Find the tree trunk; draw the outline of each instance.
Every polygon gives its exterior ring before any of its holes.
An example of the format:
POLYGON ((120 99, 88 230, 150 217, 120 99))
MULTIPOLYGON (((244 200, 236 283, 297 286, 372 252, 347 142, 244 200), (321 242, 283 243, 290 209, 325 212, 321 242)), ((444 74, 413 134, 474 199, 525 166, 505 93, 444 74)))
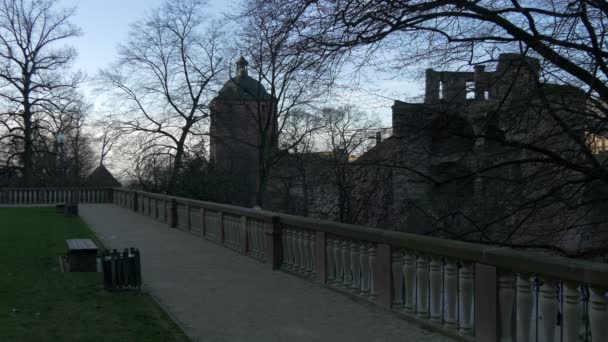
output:
POLYGON ((29 187, 33 186, 33 134, 32 129, 31 114, 29 104, 24 103, 23 123, 24 131, 24 149, 22 155, 23 173, 23 177, 22 182, 24 186, 29 187))

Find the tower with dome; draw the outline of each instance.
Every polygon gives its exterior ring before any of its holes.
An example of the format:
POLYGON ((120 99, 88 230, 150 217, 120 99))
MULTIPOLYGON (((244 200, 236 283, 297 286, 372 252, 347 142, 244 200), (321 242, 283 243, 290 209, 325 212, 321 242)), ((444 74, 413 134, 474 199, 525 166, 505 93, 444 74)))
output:
POLYGON ((258 191, 260 171, 263 167, 264 159, 277 148, 277 117, 276 102, 260 82, 248 75, 248 62, 242 55, 236 63, 236 73, 223 86, 211 103, 210 154, 211 160, 216 172, 221 178, 223 192, 222 196, 228 203, 245 206, 253 206, 256 202, 256 195, 258 191))

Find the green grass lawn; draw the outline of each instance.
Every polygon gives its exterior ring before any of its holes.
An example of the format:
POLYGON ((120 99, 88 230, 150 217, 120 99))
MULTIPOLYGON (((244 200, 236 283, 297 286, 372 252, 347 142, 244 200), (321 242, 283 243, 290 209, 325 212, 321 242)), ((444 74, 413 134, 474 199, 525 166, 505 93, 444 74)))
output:
POLYGON ((65 238, 92 238, 101 246, 99 242, 79 218, 68 218, 54 213, 54 208, 0 208, 0 342, 41 341, 65 342, 78 341, 187 341, 186 337, 149 295, 131 292, 109 293, 103 290, 101 273, 60 273, 58 265, 58 256, 66 252, 65 238))

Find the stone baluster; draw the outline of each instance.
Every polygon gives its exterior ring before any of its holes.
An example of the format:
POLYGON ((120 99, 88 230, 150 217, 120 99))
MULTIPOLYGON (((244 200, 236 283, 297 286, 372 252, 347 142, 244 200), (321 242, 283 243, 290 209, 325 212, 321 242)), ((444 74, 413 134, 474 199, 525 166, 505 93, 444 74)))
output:
POLYGON ((525 274, 517 274, 516 286, 517 290, 516 297, 517 312, 516 313, 516 340, 519 342, 526 342, 530 341, 531 332, 532 314, 533 306, 531 288, 532 290, 532 284, 530 280, 530 276, 525 274))
POLYGON ((459 306, 460 310, 459 321, 459 332, 463 335, 472 335, 473 331, 473 320, 472 315, 474 303, 474 277, 473 264, 465 262, 461 266, 459 270, 459 306))
POLYGON ((415 304, 416 306, 416 257, 413 253, 405 251, 403 262, 404 286, 404 310, 409 313, 415 313, 416 309, 415 304))
POLYGON ((361 289, 361 269, 360 265, 361 260, 359 250, 360 252, 359 244, 353 241, 350 245, 351 255, 351 271, 353 280, 352 281, 351 290, 356 293, 359 293, 361 289))
POLYGON ((417 293, 417 305, 416 309, 417 315, 423 318, 428 318, 429 310, 429 266, 428 257, 421 255, 419 255, 416 261, 416 267, 417 279, 416 283, 417 293))
POLYGON ((376 300, 377 296, 377 292, 375 282, 374 280, 376 271, 375 267, 376 251, 376 245, 372 244, 369 248, 369 272, 370 294, 370 299, 375 300, 376 300))
POLYGON ((403 308, 403 277, 403 253, 399 252, 393 252, 391 256, 392 287, 392 308, 403 308))
POLYGON ((441 324, 442 316, 442 300, 441 296, 443 281, 442 276, 442 264, 443 266, 442 258, 437 256, 432 256, 429 266, 430 295, 430 318, 431 322, 441 324))
POLYGON ((360 247, 360 254, 361 276, 361 290, 360 295, 364 296, 368 296, 370 291, 370 283, 371 277, 370 279, 369 260, 368 248, 363 242, 360 247))
POLYGON ((590 287, 589 290, 590 295, 589 304, 589 320, 591 332, 591 342, 608 341, 608 301, 606 297, 606 291, 598 288, 590 287))
POLYGON ((295 264, 294 270, 297 271, 301 271, 302 265, 302 247, 301 249, 302 235, 301 237, 302 232, 299 230, 295 230, 293 231, 294 241, 295 259, 294 266, 295 264))
POLYGON ((299 245, 300 247, 300 272, 305 273, 307 269, 307 264, 306 243, 306 232, 302 230, 299 231, 300 241, 299 245))
MULTIPOLYGON (((258 223, 254 224, 256 237, 257 241, 257 249, 258 247, 257 253, 259 257, 263 256, 266 249, 265 248, 265 241, 266 241, 264 233, 264 229, 262 225, 258 223)), ((287 259, 287 255, 285 252, 285 256, 287 259)))
POLYGON ((340 240, 336 239, 334 241, 334 258, 336 265, 336 285, 341 285, 343 280, 343 270, 342 255, 341 246, 342 244, 340 240))
POLYGON ((540 288, 538 304, 538 315, 539 342, 550 342, 555 341, 555 330, 557 317, 558 307, 556 287, 555 286, 554 281, 549 278, 543 277, 541 280, 543 284, 540 288))
MULTIPOLYGON (((263 256, 266 249, 265 243, 266 239, 265 238, 263 226, 259 224, 254 224, 256 236, 257 236, 257 243, 258 251, 257 249, 258 256, 262 257, 263 256)), ((285 256, 287 259, 287 255, 285 252, 285 256)))
POLYGON ((334 250, 334 240, 327 237, 326 246, 327 268, 327 283, 332 283, 336 280, 335 273, 334 250))
POLYGON ((444 322, 444 326, 449 329, 457 329, 458 303, 458 266, 455 260, 447 259, 444 268, 444 297, 445 303, 444 322))
POLYGON ((310 233, 310 246, 311 266, 311 272, 314 274, 318 273, 317 272, 316 264, 315 263, 316 259, 315 255, 316 251, 316 234, 313 230, 310 233))
POLYGON ((287 242, 286 246, 287 248, 287 268, 291 269, 293 266, 294 254, 292 241, 293 239, 293 233, 291 229, 287 229, 285 230, 287 242))
POLYGON ((303 231, 299 230, 297 230, 297 254, 299 259, 298 262, 298 266, 297 271, 302 272, 304 272, 305 269, 304 264, 305 266, 304 249, 304 235, 303 231))
POLYGON ((291 235, 291 240, 292 260, 292 270, 297 271, 297 270, 299 266, 298 247, 298 233, 295 229, 290 229, 291 235))
POLYGON ((562 336, 562 342, 578 342, 578 333, 581 316, 579 306, 580 308, 581 297, 578 289, 578 285, 572 282, 562 282, 563 299, 562 320, 563 329, 562 336))
POLYGON ((309 274, 312 270, 312 258, 313 260, 312 254, 313 256, 311 249, 311 233, 305 230, 304 235, 304 251, 305 267, 305 271, 309 274))
POLYGON ((512 273, 506 272, 500 272, 498 278, 498 302, 499 322, 498 326, 500 333, 499 342, 513 342, 512 329, 512 318, 515 294, 514 287, 515 277, 512 273))
MULTIPOLYGON (((256 257, 260 257, 261 247, 260 249, 259 232, 259 228, 255 221, 252 221, 249 228, 249 234, 250 234, 249 238, 251 245, 249 248, 249 253, 256 257)), ((282 250, 282 264, 285 264, 287 257, 286 242, 286 238, 285 234, 281 234, 281 242, 283 247, 282 250)))
POLYGON ((342 242, 341 250, 342 252, 343 270, 344 275, 343 280, 343 286, 348 289, 349 289, 352 283, 351 262, 350 253, 349 242, 345 240, 345 241, 342 242))

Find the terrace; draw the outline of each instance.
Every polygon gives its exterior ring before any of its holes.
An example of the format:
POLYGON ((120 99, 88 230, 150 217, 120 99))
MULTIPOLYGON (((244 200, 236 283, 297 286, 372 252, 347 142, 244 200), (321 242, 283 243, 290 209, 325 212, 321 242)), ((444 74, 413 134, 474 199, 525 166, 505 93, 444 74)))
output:
POLYGON ((76 198, 81 204, 81 216, 107 247, 138 246, 142 251, 143 278, 150 291, 192 339, 227 340, 382 340, 441 341, 453 339, 467 341, 608 341, 608 299, 608 265, 526 252, 376 229, 123 189, 0 189, 0 205, 48 205, 76 198))

